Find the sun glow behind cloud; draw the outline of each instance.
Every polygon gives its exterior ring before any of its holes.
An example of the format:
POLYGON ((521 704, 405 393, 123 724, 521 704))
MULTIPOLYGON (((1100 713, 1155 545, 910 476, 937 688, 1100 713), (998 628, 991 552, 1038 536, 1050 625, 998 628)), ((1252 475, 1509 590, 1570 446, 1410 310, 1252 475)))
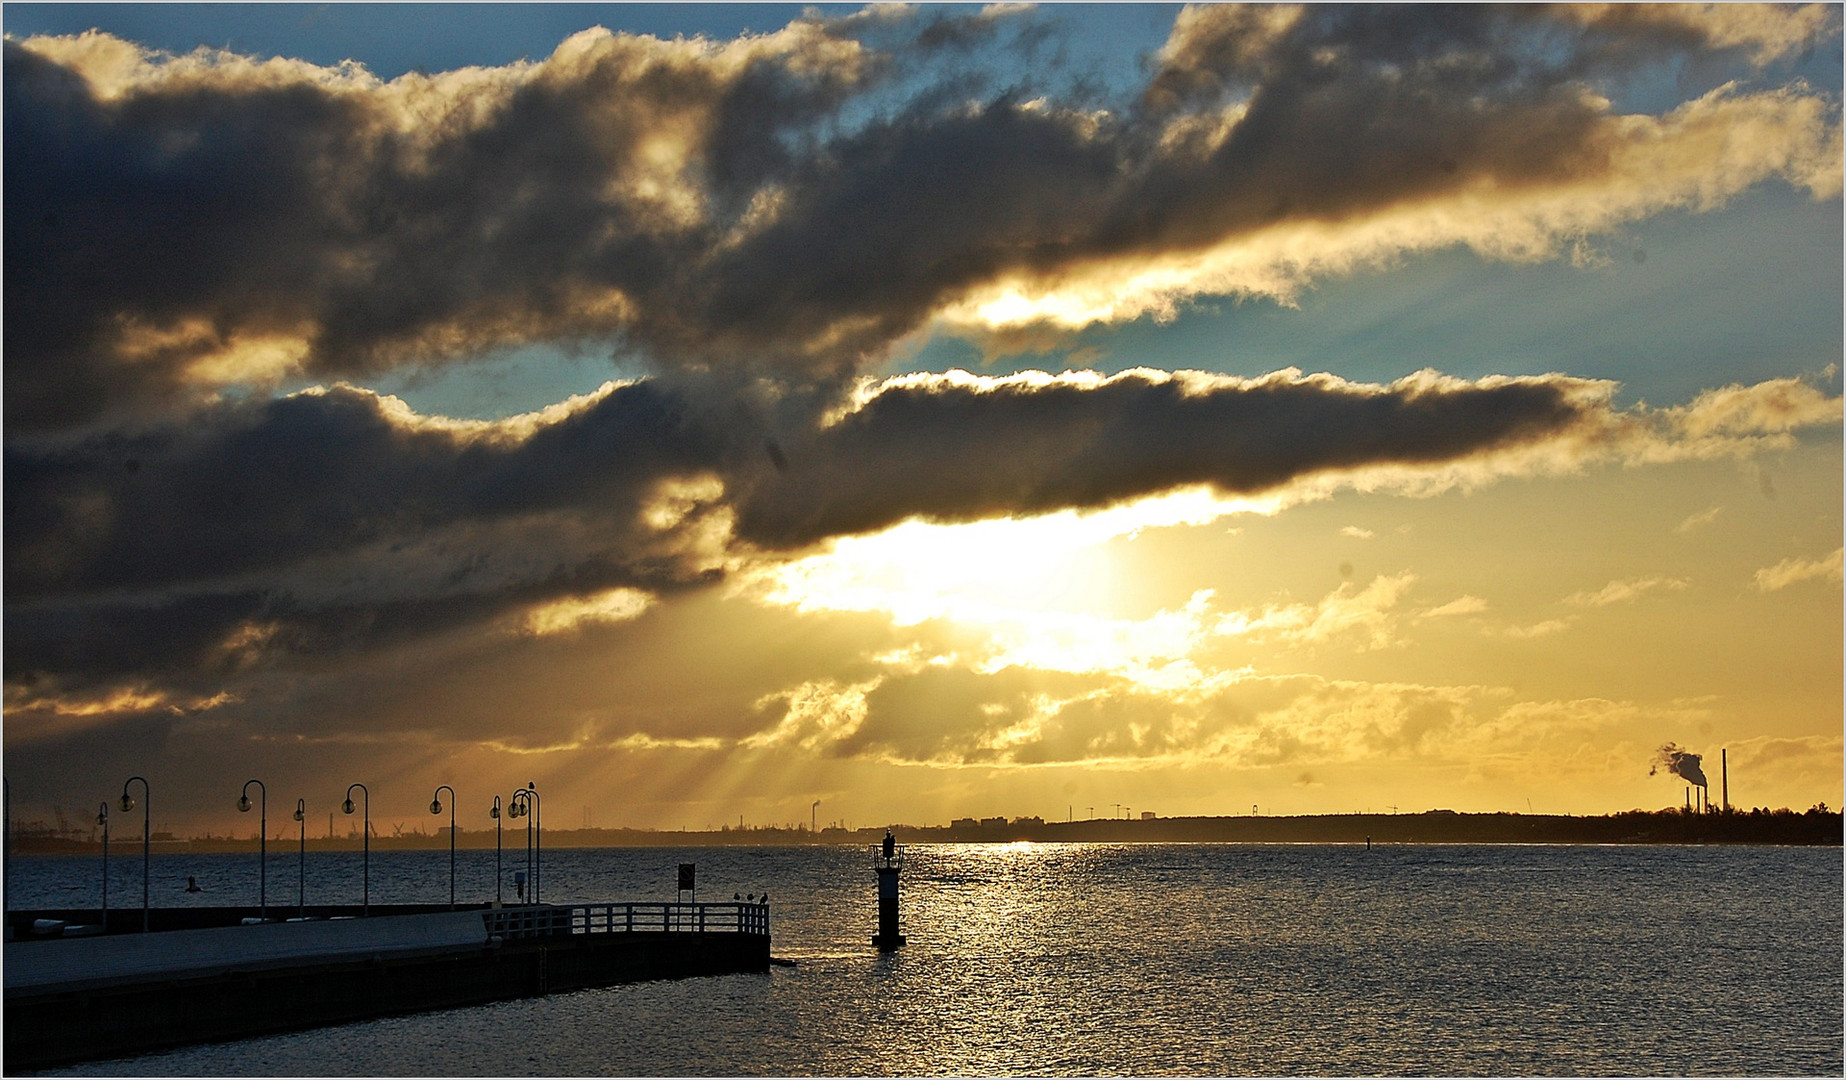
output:
POLYGON ((941 524, 912 519, 876 534, 835 539, 826 551, 767 569, 752 584, 768 602, 807 611, 887 612, 899 626, 937 619, 987 625, 1050 612, 1081 613, 1109 605, 1113 576, 1106 544, 1150 529, 1204 525, 1233 514, 1271 514, 1282 505, 1278 498, 1224 498, 1203 487, 1191 487, 1089 513, 1066 511, 1026 518, 995 519, 959 524, 941 524))
POLYGON ((1182 603, 1151 608, 1122 563, 1135 557, 1127 547, 1146 530, 1205 526, 1232 514, 1269 514, 1286 502, 1221 498, 1204 489, 1187 489, 1085 515, 1076 512, 948 525, 911 520, 876 535, 839 539, 825 552, 764 570, 737 589, 764 603, 809 612, 882 613, 898 628, 943 623, 955 645, 943 647, 937 634, 921 633, 916 644, 875 658, 892 671, 951 665, 987 675, 1013 668, 1124 679, 1146 692, 1172 696, 1249 673, 1246 665, 1208 656, 1235 640, 1262 651, 1340 639, 1358 649, 1375 649, 1395 644, 1394 609, 1417 579, 1412 573, 1381 576, 1365 586, 1346 582, 1314 603, 1279 602, 1232 610, 1222 606, 1212 588, 1197 589, 1182 603))
MULTIPOLYGON (((1146 605, 1128 590, 1118 564, 1120 541, 1131 541, 1146 530, 1207 525, 1231 514, 1272 514, 1280 504, 1270 499, 1230 499, 1196 486, 1087 513, 1069 512, 945 525, 912 519, 877 534, 837 539, 824 552, 765 569, 740 587, 765 602, 806 612, 881 612, 902 628, 939 620, 971 634, 977 654, 954 658, 987 673, 1015 665, 1053 671, 1118 674, 1152 687, 1175 689, 1198 678, 1200 672, 1184 659, 1221 621, 1208 613, 1211 590, 1203 590, 1180 609, 1156 611, 1137 618, 1123 613, 1146 605)), ((913 649, 881 658, 888 664, 909 667, 950 659, 913 649)))

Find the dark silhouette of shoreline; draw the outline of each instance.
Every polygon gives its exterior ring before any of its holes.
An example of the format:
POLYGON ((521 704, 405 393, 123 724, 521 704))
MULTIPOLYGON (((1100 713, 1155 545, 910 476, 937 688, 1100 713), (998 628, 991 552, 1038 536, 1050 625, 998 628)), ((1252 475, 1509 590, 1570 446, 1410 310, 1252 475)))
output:
MULTIPOLYGON (((1756 809, 1700 814, 1674 809, 1585 816, 1429 811, 1425 813, 1099 819, 1058 822, 1029 818, 938 826, 894 824, 855 829, 772 826, 680 831, 618 828, 546 829, 544 847, 689 847, 823 845, 869 846, 880 842, 887 827, 905 844, 1038 842, 1175 843, 1471 844, 1725 844, 1842 846, 1842 814, 1820 805, 1806 811, 1756 809)), ((99 842, 80 838, 15 833, 10 847, 14 853, 100 853, 99 842)), ((255 838, 208 837, 157 841, 152 849, 163 852, 256 851, 255 838)), ((435 850, 449 846, 445 830, 434 833, 371 838, 373 850, 435 850)), ((309 837, 306 846, 315 851, 359 850, 359 836, 309 837)), ((459 831, 456 846, 467 849, 493 848, 492 829, 459 831)), ((505 850, 523 849, 523 831, 504 834, 505 850)), ((119 852, 140 845, 117 837, 110 846, 119 852)))

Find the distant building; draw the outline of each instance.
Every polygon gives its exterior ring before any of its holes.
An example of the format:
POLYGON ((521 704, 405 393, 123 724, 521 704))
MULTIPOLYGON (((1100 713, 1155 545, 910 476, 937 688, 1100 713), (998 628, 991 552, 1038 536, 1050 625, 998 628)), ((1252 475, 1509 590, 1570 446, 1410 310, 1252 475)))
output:
POLYGON ((1042 826, 1044 823, 1042 817, 1036 816, 1014 818, 1012 824, 1015 826, 1042 826))
POLYGON ((979 825, 984 828, 1004 828, 1007 824, 1007 819, 1004 817, 993 817, 980 819, 979 825))
POLYGON ((1150 811, 1142 811, 1140 814, 1140 820, 1155 820, 1157 816, 1156 812, 1150 811))
POLYGON ((952 820, 951 828, 958 829, 974 829, 980 826, 980 821, 974 818, 958 818, 952 820))

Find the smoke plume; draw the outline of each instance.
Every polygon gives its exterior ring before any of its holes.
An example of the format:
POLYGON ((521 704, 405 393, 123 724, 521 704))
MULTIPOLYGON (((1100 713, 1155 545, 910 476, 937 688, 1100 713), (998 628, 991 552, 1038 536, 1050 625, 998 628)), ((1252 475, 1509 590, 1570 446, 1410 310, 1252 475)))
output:
POLYGON ((1678 776, 1701 788, 1708 788, 1708 781, 1701 767, 1702 756, 1679 747, 1670 742, 1660 747, 1654 765, 1649 771, 1652 776, 1664 767, 1670 775, 1678 776))

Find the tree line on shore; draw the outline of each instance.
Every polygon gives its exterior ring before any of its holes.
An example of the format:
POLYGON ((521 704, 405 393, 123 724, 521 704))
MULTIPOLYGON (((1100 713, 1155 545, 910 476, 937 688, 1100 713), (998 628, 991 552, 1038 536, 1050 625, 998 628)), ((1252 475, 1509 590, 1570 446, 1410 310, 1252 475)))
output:
MULTIPOLYGON (((1753 844, 1842 845, 1842 814, 1821 803, 1805 811, 1761 808, 1706 813, 1637 810, 1599 816, 1433 811, 1411 814, 1358 814, 1091 819, 1061 822, 1030 818, 962 820, 948 826, 892 825, 853 829, 830 827, 812 831, 801 825, 681 831, 622 828, 546 829, 541 843, 546 847, 622 847, 767 846, 796 844, 873 845, 890 829, 900 843, 1123 842, 1317 843, 1450 843, 1753 844)), ((8 846, 16 853, 80 853, 101 851, 100 837, 45 828, 40 822, 15 822, 8 846)), ((256 850, 257 837, 205 836, 182 839, 163 833, 152 839, 154 850, 199 852, 256 850)), ((446 827, 434 833, 373 834, 369 846, 381 850, 441 849, 450 846, 446 827)), ((305 838, 305 847, 318 851, 358 849, 363 840, 356 834, 305 838)), ((457 830, 455 846, 470 849, 495 847, 494 829, 457 830)), ((524 828, 502 831, 499 842, 507 850, 524 849, 524 828)), ((139 837, 116 835, 111 848, 139 847, 139 837)), ((302 843, 300 836, 271 837, 272 847, 302 843)))

